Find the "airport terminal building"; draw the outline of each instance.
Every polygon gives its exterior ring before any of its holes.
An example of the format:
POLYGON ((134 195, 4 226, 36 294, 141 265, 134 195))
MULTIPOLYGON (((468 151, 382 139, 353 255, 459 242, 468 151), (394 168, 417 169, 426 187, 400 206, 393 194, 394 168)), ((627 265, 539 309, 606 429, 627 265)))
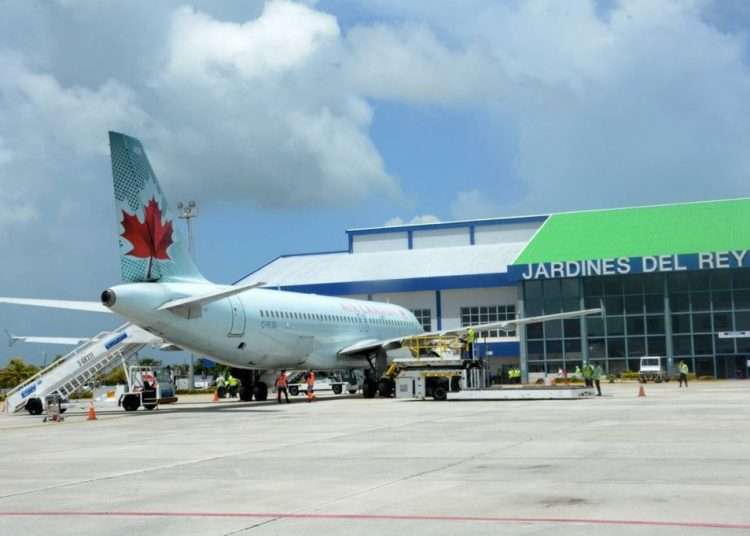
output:
POLYGON ((737 332, 750 331, 750 198, 742 199, 438 223, 347 230, 348 247, 340 251, 282 255, 243 278, 242 283, 261 281, 280 289, 396 303, 412 310, 428 331, 525 316, 541 315, 604 305, 604 317, 548 322, 506 333, 494 331, 481 334, 478 349, 494 373, 517 363, 526 372, 573 370, 585 360, 600 362, 607 372, 637 371, 639 358, 645 355, 665 356, 670 363, 684 359, 694 373, 722 378, 747 378, 750 359, 750 339, 737 332))

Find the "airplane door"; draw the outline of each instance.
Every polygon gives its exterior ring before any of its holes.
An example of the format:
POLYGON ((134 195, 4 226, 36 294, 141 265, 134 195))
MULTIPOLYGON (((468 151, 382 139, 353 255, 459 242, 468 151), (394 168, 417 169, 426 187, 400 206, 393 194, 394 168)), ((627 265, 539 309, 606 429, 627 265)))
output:
POLYGON ((238 337, 243 335, 245 331, 246 319, 244 308, 240 300, 237 297, 233 296, 228 298, 230 303, 232 318, 231 326, 228 335, 231 337, 238 337))

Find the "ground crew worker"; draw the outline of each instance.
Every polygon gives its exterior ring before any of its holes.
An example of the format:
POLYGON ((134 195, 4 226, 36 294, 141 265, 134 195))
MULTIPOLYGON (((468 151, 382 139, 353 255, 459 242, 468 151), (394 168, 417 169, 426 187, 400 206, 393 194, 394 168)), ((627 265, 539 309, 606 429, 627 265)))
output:
POLYGON ((307 374, 306 380, 307 386, 307 397, 308 403, 312 401, 314 397, 314 392, 315 374, 311 369, 307 374))
POLYGON ((216 380, 216 390, 218 398, 223 398, 226 394, 226 381, 223 375, 219 375, 216 380))
POLYGON ((684 380, 685 387, 688 388, 688 380, 687 376, 689 372, 689 367, 685 362, 681 360, 678 365, 679 377, 679 387, 681 388, 684 380))
POLYGON ((597 390, 597 396, 602 396, 601 392, 600 381, 603 374, 603 370, 600 364, 597 363, 593 368, 592 374, 592 378, 597 390))
POLYGON ((277 401, 280 405, 281 401, 281 396, 282 391, 286 399, 286 403, 289 403, 288 390, 287 391, 288 381, 285 369, 281 371, 275 383, 277 391, 277 401))
POLYGON ((476 337, 476 333, 473 328, 468 328, 466 335, 466 346, 467 354, 468 358, 473 358, 473 352, 474 342, 476 337))
POLYGON ((237 395, 239 383, 239 380, 233 376, 230 371, 227 377, 226 383, 227 383, 229 395, 231 398, 235 398, 237 395))
POLYGON ((585 363, 583 368, 582 373, 586 387, 593 387, 593 383, 592 379, 593 377, 593 366, 589 363, 585 363))

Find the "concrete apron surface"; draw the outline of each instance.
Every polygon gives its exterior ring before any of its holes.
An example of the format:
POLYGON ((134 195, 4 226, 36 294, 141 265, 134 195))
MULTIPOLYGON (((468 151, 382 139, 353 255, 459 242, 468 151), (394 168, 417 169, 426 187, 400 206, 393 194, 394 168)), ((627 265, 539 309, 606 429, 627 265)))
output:
POLYGON ((175 534, 198 535, 259 534, 501 534, 750 534, 750 382, 697 382, 682 390, 675 383, 645 386, 646 397, 638 397, 638 384, 603 384, 604 397, 573 400, 426 402, 324 396, 311 404, 297 396, 292 404, 213 402, 198 398, 152 412, 99 411, 97 421, 87 421, 84 412, 67 414, 65 422, 42 424, 41 417, 0 416, 0 534, 175 534))

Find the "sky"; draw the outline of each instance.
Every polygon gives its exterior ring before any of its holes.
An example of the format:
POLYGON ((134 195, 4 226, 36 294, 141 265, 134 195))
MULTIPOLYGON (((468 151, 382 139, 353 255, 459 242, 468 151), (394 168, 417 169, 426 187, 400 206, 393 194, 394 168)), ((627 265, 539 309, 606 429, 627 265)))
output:
MULTIPOLYGON (((117 130, 141 139, 170 201, 195 200, 201 210, 195 226, 196 261, 206 277, 220 283, 233 282, 280 254, 346 249, 346 228, 750 196, 750 4, 742 0, 531 0, 442 0, 438 1, 364 0, 277 1, 187 0, 104 2, 97 0, 0 0, 0 295, 95 300, 103 289, 120 281, 107 130, 117 130)), ((87 336, 119 323, 110 316, 1 306, 0 327, 16 334, 87 336)), ((64 347, 1 344, 0 365, 16 354, 38 363, 65 351, 64 347)))

